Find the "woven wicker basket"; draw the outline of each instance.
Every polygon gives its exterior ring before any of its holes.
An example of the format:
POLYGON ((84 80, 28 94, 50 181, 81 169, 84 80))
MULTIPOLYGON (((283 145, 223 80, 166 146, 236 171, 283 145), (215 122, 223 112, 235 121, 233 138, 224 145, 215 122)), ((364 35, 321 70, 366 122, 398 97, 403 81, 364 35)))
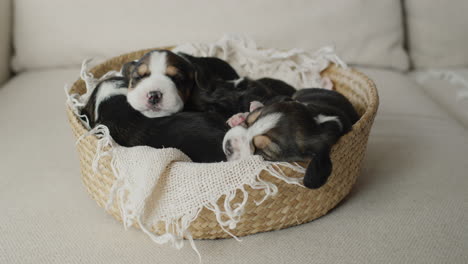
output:
MULTIPOLYGON (((378 95, 374 83, 363 74, 351 69, 343 69, 332 65, 322 73, 332 80, 336 89, 347 97, 353 104, 362 117, 353 127, 352 131, 341 138, 332 150, 331 156, 333 164, 333 171, 326 184, 317 190, 312 190, 289 184, 278 179, 263 171, 260 177, 277 185, 279 193, 258 206, 253 202, 261 199, 264 195, 264 191, 246 188, 249 194, 249 198, 240 221, 235 229, 230 231, 237 236, 243 236, 260 232, 276 230, 309 222, 325 214, 339 203, 350 191, 360 171, 371 127, 378 108, 378 95)), ((110 166, 110 157, 103 157, 99 162, 99 174, 92 171, 92 162, 96 151, 97 137, 89 136, 77 143, 77 148, 80 159, 82 179, 87 190, 100 207, 104 207, 108 199, 110 190, 115 179, 110 166)), ((189 229, 194 239, 214 239, 231 237, 220 228, 213 212, 203 208, 196 220, 191 225, 189 229)), ((148 49, 113 58, 95 67, 91 71, 97 78, 111 70, 119 70, 123 63, 140 58, 148 49)), ((85 128, 69 107, 67 107, 68 118, 75 137, 78 138, 87 132, 85 128)), ((83 93, 85 89, 84 81, 80 80, 75 82, 71 89, 70 93, 83 93)), ((164 230, 163 223, 151 227, 152 233, 161 234, 164 230)), ((121 222, 120 211, 114 206, 108 212, 121 222)), ((281 168, 290 177, 303 177, 303 175, 286 168, 281 168)), ((242 195, 233 200, 233 204, 239 202, 242 195)))

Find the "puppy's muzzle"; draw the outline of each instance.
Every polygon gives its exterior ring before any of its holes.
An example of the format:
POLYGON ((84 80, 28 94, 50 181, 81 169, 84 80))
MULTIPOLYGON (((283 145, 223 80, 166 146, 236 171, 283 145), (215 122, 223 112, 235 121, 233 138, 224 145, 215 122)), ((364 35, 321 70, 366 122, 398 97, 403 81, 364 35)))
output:
POLYGON ((163 94, 161 92, 157 91, 152 91, 147 94, 147 101, 149 105, 155 105, 161 101, 163 94))

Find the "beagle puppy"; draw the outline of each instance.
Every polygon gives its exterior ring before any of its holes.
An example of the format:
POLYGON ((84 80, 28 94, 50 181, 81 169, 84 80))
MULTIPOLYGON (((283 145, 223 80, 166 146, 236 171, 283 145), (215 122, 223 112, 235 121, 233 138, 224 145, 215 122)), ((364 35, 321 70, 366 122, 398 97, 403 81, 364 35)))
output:
POLYGON ((108 127, 111 136, 118 144, 125 147, 140 146, 148 146, 156 148, 176 148, 182 151, 195 162, 217 162, 227 160, 222 150, 222 140, 228 128, 225 124, 225 119, 215 113, 191 112, 184 112, 176 113, 170 116, 155 118, 149 118, 133 108, 127 101, 128 81, 125 77, 113 77, 106 80, 101 81, 93 91, 81 112, 87 117, 91 127, 102 124, 108 127))
POLYGON ((337 142, 340 137, 350 131, 354 123, 358 121, 359 116, 354 108, 347 98, 335 91, 323 89, 312 88, 297 91, 290 100, 286 100, 263 106, 256 102, 252 103, 258 107, 249 113, 243 122, 235 121, 241 125, 235 126, 228 131, 223 140, 223 150, 229 160, 241 159, 251 155, 261 155, 265 160, 274 161, 306 161, 311 160, 306 171, 303 182, 307 188, 318 188, 324 184, 332 171, 332 164, 330 158, 331 147, 337 142))
POLYGON ((249 103, 256 100, 265 103, 270 103, 282 96, 290 97, 296 90, 286 83, 276 79, 266 78, 255 80, 247 78, 240 78, 232 67, 223 60, 212 57, 196 57, 181 53, 174 53, 168 50, 153 50, 144 55, 141 59, 123 65, 122 73, 129 81, 127 100, 133 108, 149 118, 168 116, 181 111, 208 112, 215 112, 222 115, 226 119, 234 114, 248 109, 249 103))

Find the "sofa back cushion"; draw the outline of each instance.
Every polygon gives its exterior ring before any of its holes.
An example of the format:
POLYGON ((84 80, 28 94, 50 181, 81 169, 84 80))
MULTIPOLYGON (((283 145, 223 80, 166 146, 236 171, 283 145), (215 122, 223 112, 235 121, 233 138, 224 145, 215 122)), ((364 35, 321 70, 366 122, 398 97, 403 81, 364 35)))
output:
POLYGON ((142 0, 138 1, 118 0, 50 0, 46 1, 28 0, 15 0, 15 18, 14 41, 16 53, 13 64, 16 71, 48 67, 58 67, 80 64, 83 59, 90 57, 108 57, 139 49, 164 46, 190 42, 211 42, 217 40, 225 33, 232 33, 246 35, 257 41, 262 47, 291 48, 295 47, 313 50, 325 45, 334 44, 338 52, 345 61, 356 64, 389 67, 403 70, 408 67, 408 61, 403 46, 403 35, 400 0, 340 0, 336 1, 320 0, 254 0, 248 1, 214 0, 197 1, 181 0, 142 0))
POLYGON ((446 1, 438 0, 405 0, 405 7, 407 16, 408 36, 410 55, 414 65, 417 68, 435 68, 461 66, 468 66, 468 0, 450 0, 446 1))

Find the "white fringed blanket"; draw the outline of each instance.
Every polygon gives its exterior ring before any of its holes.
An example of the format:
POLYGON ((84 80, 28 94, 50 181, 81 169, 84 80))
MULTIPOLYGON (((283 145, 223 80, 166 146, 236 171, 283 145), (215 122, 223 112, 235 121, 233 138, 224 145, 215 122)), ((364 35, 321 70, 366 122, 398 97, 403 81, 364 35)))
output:
MULTIPOLYGON (((183 236, 187 237, 194 247, 188 227, 203 208, 210 209, 215 214, 219 224, 226 232, 235 228, 248 198, 248 194, 245 190, 245 186, 266 191, 264 199, 256 202, 260 206, 263 201, 276 193, 278 187, 257 177, 261 171, 266 170, 274 176, 291 184, 301 185, 301 179, 287 177, 277 169, 277 165, 287 166, 297 171, 303 172, 304 168, 286 163, 277 163, 267 162, 257 155, 248 159, 232 162, 201 164, 194 163, 182 152, 173 148, 157 149, 143 146, 139 147, 126 148, 119 146, 112 140, 106 127, 101 125, 90 131, 89 135, 99 136, 98 150, 94 163, 97 169, 97 161, 104 155, 112 155, 112 168, 117 179, 112 188, 108 206, 113 205, 117 196, 125 228, 138 223, 142 230, 158 243, 170 243, 177 248, 183 247, 183 236), (166 230, 173 231, 159 236, 150 232, 148 228, 161 221, 166 224, 166 230), (243 201, 231 207, 231 202, 239 189, 243 194, 243 201), (222 208, 216 204, 223 195, 225 200, 222 208), (103 147, 111 147, 104 153, 103 147)), ((234 36, 226 36, 212 44, 187 44, 176 47, 174 51, 181 51, 197 56, 214 56, 228 61, 240 75, 253 78, 270 77, 281 79, 298 88, 315 87, 323 87, 326 83, 319 75, 331 62, 343 67, 347 66, 335 55, 333 47, 324 47, 316 52, 312 52, 296 49, 285 51, 258 48, 255 42, 246 38, 234 36)), ((119 73, 111 72, 97 80, 87 70, 87 60, 83 65, 81 77, 86 82, 87 92, 83 95, 68 95, 68 103, 77 115, 96 84, 104 78, 119 73)))

